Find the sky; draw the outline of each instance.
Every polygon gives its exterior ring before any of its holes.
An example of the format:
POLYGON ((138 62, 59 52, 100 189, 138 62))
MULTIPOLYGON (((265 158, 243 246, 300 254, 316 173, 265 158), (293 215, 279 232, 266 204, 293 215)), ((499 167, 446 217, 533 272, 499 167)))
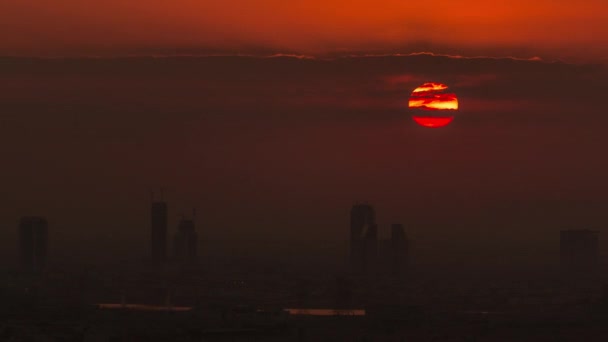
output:
POLYGON ((585 0, 577 2, 542 0, 533 1, 517 0, 498 2, 475 0, 448 1, 356 0, 218 0, 201 1, 189 0, 162 1, 154 0, 118 0, 96 1, 63 0, 47 1, 27 0, 13 1, 0 2, 0 55, 55 56, 150 54, 267 53, 285 52, 317 55, 353 53, 407 53, 424 51, 470 56, 476 55, 559 58, 588 61, 605 60, 608 55, 608 27, 604 23, 608 5, 605 0, 585 0))
MULTIPOLYGON (((16 224, 22 215, 45 215, 51 224, 53 253, 56 258, 138 257, 147 254, 150 192, 163 187, 169 204, 172 228, 196 206, 203 250, 249 256, 262 251, 277 256, 312 257, 310 251, 339 260, 346 251, 349 208, 357 201, 368 201, 376 207, 381 235, 387 234, 390 223, 402 222, 415 245, 417 258, 425 262, 473 263, 555 262, 560 228, 604 229, 608 139, 604 89, 608 79, 608 26, 604 22, 608 3, 603 0, 572 2, 542 0, 501 2, 477 1, 318 0, 130 1, 0 1, 0 184, 4 196, 0 210, 0 260, 16 260, 16 224), (426 83, 445 84, 459 109, 448 126, 432 130, 415 124, 408 107, 411 91, 426 83)), ((601 238, 608 243, 608 231, 601 238)))

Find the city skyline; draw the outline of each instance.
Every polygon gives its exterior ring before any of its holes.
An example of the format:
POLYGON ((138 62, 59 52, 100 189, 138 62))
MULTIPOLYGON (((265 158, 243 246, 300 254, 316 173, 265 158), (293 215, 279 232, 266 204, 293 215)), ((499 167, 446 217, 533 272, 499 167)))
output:
MULTIPOLYGON (((374 277, 391 275, 401 278, 409 274, 412 263, 412 242, 408 237, 402 223, 391 223, 387 234, 381 234, 387 229, 379 229, 374 207, 367 202, 356 202, 352 207, 350 213, 350 227, 348 233, 348 251, 338 259, 338 268, 357 276, 374 277)), ((179 263, 186 265, 201 267, 199 255, 201 245, 195 225, 196 212, 193 208, 191 219, 181 215, 175 230, 169 230, 168 203, 163 199, 162 190, 160 199, 155 199, 153 193, 150 204, 151 214, 149 223, 151 239, 149 241, 150 252, 146 255, 141 255, 136 259, 149 260, 158 268, 169 263, 179 263)), ((606 266, 600 259, 601 245, 599 239, 599 231, 582 228, 559 231, 559 259, 554 260, 553 264, 559 264, 561 274, 576 279, 582 276, 594 276, 606 266)), ((45 270, 49 259, 48 245, 49 237, 48 222, 45 217, 31 216, 23 216, 18 226, 19 238, 20 270, 26 274, 42 274, 45 270)), ((229 250, 234 246, 225 246, 229 250)))
MULTIPOLYGON (((601 183, 606 167, 603 103, 599 93, 607 72, 602 66, 507 59, 455 58, 419 54, 414 56, 304 60, 289 57, 261 58, 236 57, 97 59, 3 59, 2 73, 14 82, 2 82, 3 119, 0 149, 4 159, 7 192, 14 195, 0 210, 3 260, 9 260, 18 251, 5 241, 15 241, 14 220, 27 213, 39 213, 54 222, 55 244, 69 256, 75 253, 92 260, 111 248, 117 258, 144 254, 148 246, 137 241, 147 230, 148 208, 143 204, 150 191, 163 185, 176 208, 199 208, 213 229, 204 233, 207 241, 241 241, 237 250, 251 249, 249 242, 266 236, 278 241, 265 250, 277 254, 293 249, 278 242, 304 244, 302 251, 321 243, 327 255, 347 247, 338 244, 346 228, 342 214, 354 199, 367 199, 375 204, 387 222, 405 222, 414 241, 429 241, 418 246, 420 258, 436 262, 435 246, 446 253, 441 259, 463 259, 472 254, 484 255, 480 260, 498 258, 514 248, 543 264, 543 255, 558 255, 553 231, 579 227, 602 230, 607 220, 601 183), (449 126, 430 133, 413 124, 406 103, 414 88, 431 79, 448 85, 459 98, 460 112, 449 126), (78 248, 94 241, 99 250, 78 248), (457 248, 446 243, 461 238, 457 248)), ((172 220, 182 213, 173 212, 172 220)))
POLYGON ((608 334, 608 202, 607 198, 608 142, 605 91, 608 80, 608 1, 510 1, 297 0, 51 1, 0 1, 0 302, 0 339, 18 340, 273 341, 368 341, 379 342, 441 340, 494 341, 603 341, 608 334))

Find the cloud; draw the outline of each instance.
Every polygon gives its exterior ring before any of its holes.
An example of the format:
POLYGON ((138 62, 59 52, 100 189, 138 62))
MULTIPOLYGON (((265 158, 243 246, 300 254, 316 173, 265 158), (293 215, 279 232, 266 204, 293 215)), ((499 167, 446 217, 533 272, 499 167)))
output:
MULTIPOLYGON (((541 115, 529 116, 529 112, 550 111, 556 113, 548 117, 573 116, 564 112, 585 108, 587 120, 601 120, 602 97, 600 89, 606 81, 606 70, 600 66, 486 57, 470 58, 439 56, 427 54, 330 58, 311 58, 307 56, 276 55, 267 58, 235 56, 191 57, 164 57, 37 59, 3 58, 0 67, 1 76, 5 81, 1 86, 3 103, 26 106, 38 105, 61 109, 66 107, 91 106, 94 102, 98 108, 115 108, 107 116, 127 110, 133 112, 151 110, 153 117, 163 117, 171 113, 193 117, 210 116, 250 116, 254 117, 277 116, 288 118, 295 112, 308 112, 302 119, 311 120, 349 117, 349 111, 360 111, 359 115, 370 120, 390 120, 406 113, 410 95, 413 89, 427 82, 445 83, 458 98, 462 116, 473 122, 492 121, 492 113, 499 113, 500 119, 531 121, 537 116, 540 123, 547 120, 541 115)), ((83 112, 100 112, 82 108, 83 112)))

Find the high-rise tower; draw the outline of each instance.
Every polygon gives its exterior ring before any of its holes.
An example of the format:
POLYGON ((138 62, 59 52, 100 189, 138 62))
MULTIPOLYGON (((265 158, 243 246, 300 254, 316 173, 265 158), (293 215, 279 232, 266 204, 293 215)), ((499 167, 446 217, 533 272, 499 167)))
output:
POLYGON ((48 224, 46 219, 42 217, 24 217, 20 219, 19 229, 22 267, 25 272, 40 272, 45 268, 48 250, 48 224))
POLYGON ((375 252, 374 246, 377 242, 377 227, 375 223, 375 212, 372 206, 368 204, 356 204, 351 208, 350 223, 350 262, 353 270, 360 271, 364 269, 369 263, 371 254, 375 252))
POLYGON ((560 232, 560 262, 562 270, 569 273, 576 273, 578 274, 591 273, 597 270, 598 265, 599 247, 599 231, 589 230, 565 230, 560 232))
POLYGON ((394 275, 399 275, 403 273, 408 264, 409 250, 409 243, 405 233, 404 228, 402 224, 392 224, 391 228, 390 249, 390 264, 391 270, 394 275))
POLYGON ((168 214, 167 203, 163 201, 162 196, 158 202, 153 199, 151 206, 151 256, 154 261, 159 262, 167 261, 167 241, 168 219, 168 214))
POLYGON ((192 262, 196 260, 197 254, 198 235, 196 233, 194 220, 188 219, 182 219, 178 226, 178 230, 175 235, 174 240, 174 255, 177 260, 184 262, 192 262))

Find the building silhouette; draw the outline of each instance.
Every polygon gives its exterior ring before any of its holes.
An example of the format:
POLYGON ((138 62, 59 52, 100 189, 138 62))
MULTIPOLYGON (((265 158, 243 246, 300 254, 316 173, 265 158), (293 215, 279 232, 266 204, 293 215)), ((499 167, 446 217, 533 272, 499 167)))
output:
POLYGON ((369 272, 374 271, 378 269, 379 255, 378 227, 378 226, 375 222, 374 224, 368 226, 365 233, 363 254, 364 258, 364 271, 369 272))
POLYGON ((46 219, 42 217, 22 217, 19 226, 20 244, 22 269, 26 272, 30 272, 35 273, 43 271, 46 265, 48 250, 48 224, 46 219))
POLYGON ((188 219, 183 219, 179 222, 177 231, 174 238, 174 256, 176 260, 184 262, 192 262, 196 261, 197 255, 198 235, 195 229, 195 225, 194 220, 188 219))
POLYGON ((162 262, 167 260, 167 245, 168 215, 167 202, 162 201, 162 197, 160 201, 153 201, 151 204, 151 256, 154 262, 162 262))
POLYGON ((562 270, 568 273, 590 273, 596 271, 598 267, 599 247, 599 231, 589 230, 565 230, 560 232, 560 265, 562 270))
POLYGON ((372 206, 368 204, 357 204, 352 207, 350 215, 350 238, 349 257, 351 268, 355 271, 364 271, 371 263, 377 250, 377 226, 375 222, 375 212, 372 206))
POLYGON ((392 224, 389 239, 380 239, 378 226, 376 222, 375 210, 370 204, 356 204, 351 208, 350 225, 350 252, 349 259, 351 270, 357 273, 374 274, 391 274, 397 276, 404 274, 408 266, 409 260, 409 243, 402 224, 392 224))
POLYGON ((409 242, 405 233, 404 228, 402 224, 392 224, 391 229, 389 260, 388 260, 392 273, 396 275, 400 275, 404 273, 409 263, 409 242))
POLYGON ((347 310, 352 309, 353 303, 353 286, 352 282, 348 279, 344 277, 337 277, 335 287, 335 308, 339 310, 347 310))

